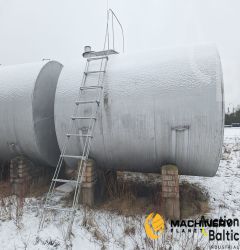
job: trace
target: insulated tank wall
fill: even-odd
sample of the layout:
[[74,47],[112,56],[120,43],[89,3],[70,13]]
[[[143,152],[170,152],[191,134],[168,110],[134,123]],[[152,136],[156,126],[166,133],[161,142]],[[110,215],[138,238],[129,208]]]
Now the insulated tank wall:
[[59,75],[63,66],[60,63],[53,61],[48,62],[32,63],[10,66],[0,66],[0,129],[0,160],[8,160],[19,155],[24,155],[36,162],[52,166],[56,165],[59,154],[59,150],[56,137],[54,122],[54,98]]
[[[223,138],[224,114],[223,81],[220,59],[216,47],[203,45],[189,48],[181,48],[110,56],[104,82],[104,96],[102,100],[92,143],[90,155],[97,163],[98,167],[122,170],[148,172],[159,172],[162,164],[173,163],[178,165],[180,174],[203,176],[214,176],[219,166]],[[55,97],[55,125],[58,142],[60,147],[64,145],[65,136],[68,130],[69,118],[72,114],[83,73],[85,62],[83,58],[79,61],[65,66],[60,76]],[[82,152],[83,139],[77,139],[71,139],[68,154],[77,155]],[[75,132],[87,133],[86,129],[87,123],[82,121],[75,124]],[[81,105],[79,114],[85,116],[91,115],[92,107]],[[90,76],[87,85],[97,85],[97,76]],[[77,165],[75,160],[67,160],[68,166],[73,167]],[[96,100],[96,93],[92,92],[91,98]],[[89,100],[89,93],[82,97]]]

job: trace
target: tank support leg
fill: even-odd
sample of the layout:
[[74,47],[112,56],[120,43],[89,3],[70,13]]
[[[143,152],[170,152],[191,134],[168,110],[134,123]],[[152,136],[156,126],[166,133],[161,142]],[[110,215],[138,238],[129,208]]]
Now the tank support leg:
[[177,166],[173,165],[164,165],[166,166],[162,166],[161,170],[162,178],[162,199],[163,209],[164,215],[167,219],[176,220],[180,219],[180,211],[179,190],[179,183],[178,170]]

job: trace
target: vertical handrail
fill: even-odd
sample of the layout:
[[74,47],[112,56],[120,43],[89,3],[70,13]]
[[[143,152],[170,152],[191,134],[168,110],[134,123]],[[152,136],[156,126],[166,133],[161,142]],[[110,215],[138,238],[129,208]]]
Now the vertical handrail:
[[106,48],[106,42],[109,50],[109,43],[110,45],[109,36],[109,21],[110,13],[112,16],[112,20],[111,18],[112,24],[112,31],[113,39],[112,37],[113,43],[113,49],[115,49],[115,40],[114,23],[114,19],[116,20],[119,25],[119,26],[121,30],[122,38],[122,51],[124,54],[125,48],[125,40],[123,27],[121,23],[116,15],[112,9],[108,9],[107,14],[107,21],[105,37],[104,41],[104,45],[103,50],[107,49]]

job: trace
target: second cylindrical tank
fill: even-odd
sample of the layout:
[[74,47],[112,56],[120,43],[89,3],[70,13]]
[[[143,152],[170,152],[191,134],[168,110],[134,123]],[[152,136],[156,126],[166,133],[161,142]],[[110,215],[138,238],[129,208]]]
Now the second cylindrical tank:
[[56,87],[59,75],[63,66],[55,61],[43,61],[45,62],[30,63],[8,66],[1,66],[0,69],[0,153],[0,160],[6,161],[20,155],[23,155],[38,163],[50,166],[56,166],[59,155],[60,154],[55,132],[54,119],[54,100]]

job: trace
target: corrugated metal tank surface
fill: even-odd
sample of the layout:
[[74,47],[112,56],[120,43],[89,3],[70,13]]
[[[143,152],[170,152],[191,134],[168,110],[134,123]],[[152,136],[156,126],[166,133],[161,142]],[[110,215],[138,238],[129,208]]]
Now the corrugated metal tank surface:
[[[223,137],[224,113],[223,80],[220,60],[217,50],[212,46],[205,45],[188,48],[183,48],[160,50],[130,54],[123,54],[111,56],[109,61],[104,83],[104,97],[102,101],[89,157],[95,158],[99,167],[121,170],[148,172],[159,172],[161,165],[168,163],[174,163],[178,165],[180,174],[203,176],[214,176],[219,166]],[[77,95],[83,73],[85,60],[83,58],[79,61],[65,66],[60,76],[55,98],[55,123],[57,138],[60,146],[63,146],[69,122],[69,118],[73,112],[73,103],[77,99]],[[71,139],[68,154],[79,155],[83,144],[82,139]],[[81,105],[79,114],[84,115],[91,114],[92,107]],[[86,122],[80,121],[77,127],[77,132],[86,133]],[[96,85],[96,77],[91,76],[87,84]],[[76,166],[76,161],[67,160],[68,165],[72,167]],[[89,94],[85,94],[85,99],[89,99]],[[96,98],[92,92],[92,99]]]
[[0,69],[0,130],[0,160],[8,160],[18,155],[24,155],[35,161],[52,166],[56,164],[59,154],[59,150],[56,137],[54,122],[54,98],[59,75],[63,66],[60,63],[53,61],[47,62],[33,63],[10,66],[1,66]]

